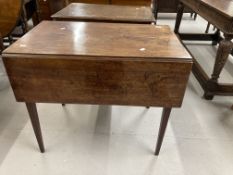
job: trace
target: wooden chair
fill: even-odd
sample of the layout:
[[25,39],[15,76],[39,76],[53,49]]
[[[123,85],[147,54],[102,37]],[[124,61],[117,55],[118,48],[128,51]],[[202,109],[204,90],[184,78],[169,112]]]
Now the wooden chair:
[[4,49],[3,42],[3,38],[9,36],[12,31],[13,31],[19,20],[21,16],[22,7],[23,3],[23,0],[0,0],[0,8],[1,6],[0,15],[0,52]]

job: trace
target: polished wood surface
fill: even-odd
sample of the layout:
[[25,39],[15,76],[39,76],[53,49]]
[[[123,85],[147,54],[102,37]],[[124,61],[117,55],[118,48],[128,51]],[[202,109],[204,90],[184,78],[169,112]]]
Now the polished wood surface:
[[117,22],[136,23],[151,23],[155,21],[154,16],[150,7],[140,6],[128,6],[108,5],[92,4],[76,3],[72,3],[66,7],[52,16],[53,19],[58,20],[80,21],[96,21],[101,22],[99,21],[110,22]]
[[219,29],[226,34],[233,34],[233,1],[231,0],[220,0],[222,1],[216,0],[180,0],[185,6],[190,8]]
[[[207,75],[205,71],[201,66],[195,59],[194,63],[193,72],[195,76],[200,83],[205,92],[204,93],[204,98],[208,100],[212,100],[215,95],[233,95],[233,84],[227,83],[219,83],[218,80],[228,58],[230,53],[232,53],[233,45],[232,41],[233,37],[233,0],[223,0],[219,1],[215,0],[180,0],[179,8],[175,28],[175,33],[179,34],[181,38],[185,40],[189,39],[194,40],[203,40],[207,35],[206,39],[213,40],[212,44],[215,45],[219,42],[219,45],[215,59],[214,67],[211,76]],[[179,33],[179,28],[183,13],[184,7],[188,7],[192,9],[210,23],[214,25],[217,29],[216,34],[206,34],[202,35],[198,34],[183,34]],[[223,34],[223,38],[220,34],[221,31]]]
[[[15,78],[13,85],[18,101],[41,102],[60,102],[73,103],[77,102],[81,103],[106,104],[115,104],[157,106],[180,106],[187,79],[187,75],[190,69],[192,59],[168,26],[112,24],[65,22],[44,22],[11,46],[11,47],[5,50],[4,56],[9,58],[5,60],[7,65],[19,65],[8,73]],[[45,88],[43,75],[47,77],[47,81],[51,80],[52,84],[46,83],[53,92],[48,92],[47,85]],[[33,77],[25,83],[23,78],[28,72]],[[64,80],[71,82],[62,86]],[[19,54],[22,59],[17,59]],[[78,67],[79,71],[73,72]],[[52,81],[56,77],[57,81]],[[98,87],[99,82],[101,86]]]
[[151,0],[37,0],[38,2],[38,13],[41,21],[42,20],[50,20],[51,15],[52,15],[66,6],[70,3],[80,3],[97,4],[103,4],[122,5],[132,5],[137,6],[141,5],[146,6],[150,6],[151,2]]
[[224,15],[225,15],[230,18],[233,19],[233,1],[231,0],[201,0],[200,3],[205,5],[205,4],[218,11]]
[[[137,24],[120,24],[98,23],[72,22],[48,21],[44,21],[42,24],[32,30],[22,38],[5,51],[5,54],[20,54],[49,55],[94,56],[100,56],[109,57],[113,59],[116,57],[124,57],[136,59],[144,59],[146,58],[151,60],[162,59],[167,60],[190,61],[190,56],[189,54],[168,26],[143,25]],[[34,40],[36,36],[37,40]]]
[[17,24],[17,23],[20,18],[23,2],[22,0],[0,0],[0,32],[2,37],[5,37],[10,34]]
[[168,26],[161,26],[134,24],[94,23],[72,22],[44,21],[37,26],[31,31],[3,52],[3,60],[17,101],[26,102],[33,126],[41,151],[44,151],[43,141],[41,135],[39,121],[35,107],[35,103],[41,102],[50,103],[69,103],[92,104],[119,105],[146,106],[160,106],[165,108],[158,138],[156,155],[158,155],[162,142],[171,108],[181,106],[189,75],[192,65],[192,58]]

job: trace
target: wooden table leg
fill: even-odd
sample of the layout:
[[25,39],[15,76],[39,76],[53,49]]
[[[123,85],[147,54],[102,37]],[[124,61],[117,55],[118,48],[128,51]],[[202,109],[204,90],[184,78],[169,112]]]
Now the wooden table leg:
[[199,14],[195,13],[194,16],[194,20],[198,19],[197,18],[197,15]]
[[34,103],[26,103],[26,105],[31,121],[35,135],[39,145],[40,150],[43,154],[45,152],[43,140],[41,131],[40,124],[37,111],[36,104]]
[[3,39],[0,33],[0,55],[3,50],[4,50]]
[[179,3],[178,8],[176,19],[175,27],[174,31],[177,35],[178,34],[180,26],[180,25],[182,18],[184,10],[184,4],[183,3]]
[[159,132],[158,136],[157,141],[155,152],[155,155],[158,155],[160,151],[160,150],[163,140],[167,125],[169,117],[171,112],[171,108],[164,108],[162,114],[162,116],[160,126]]
[[213,90],[217,87],[219,76],[226,62],[228,57],[231,52],[233,45],[233,44],[231,41],[231,40],[233,37],[232,35],[228,35],[224,34],[224,38],[219,44],[219,45],[215,61],[213,72],[211,76],[211,78],[207,83],[208,89],[210,89],[210,93],[209,91],[205,91],[204,96],[204,98],[208,100],[212,100],[214,96],[215,95],[211,93],[211,90]]
[[209,33],[209,29],[211,24],[208,22],[205,32],[205,33]]
[[221,40],[220,30],[218,28],[214,35],[212,43],[213,46],[217,45]]
[[158,18],[158,0],[152,0],[152,12],[154,13],[155,23],[156,25]]

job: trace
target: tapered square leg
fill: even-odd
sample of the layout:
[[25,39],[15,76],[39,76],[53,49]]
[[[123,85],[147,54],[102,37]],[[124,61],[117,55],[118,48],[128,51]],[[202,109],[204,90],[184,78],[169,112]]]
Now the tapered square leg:
[[161,124],[160,122],[160,127],[158,135],[156,147],[155,151],[155,155],[158,155],[160,151],[160,150],[163,140],[167,125],[169,117],[171,112],[171,108],[164,108],[162,113]]
[[41,130],[40,124],[37,111],[36,104],[34,103],[26,103],[26,105],[30,118],[32,125],[37,141],[39,145],[40,150],[43,154],[45,152],[43,140]]

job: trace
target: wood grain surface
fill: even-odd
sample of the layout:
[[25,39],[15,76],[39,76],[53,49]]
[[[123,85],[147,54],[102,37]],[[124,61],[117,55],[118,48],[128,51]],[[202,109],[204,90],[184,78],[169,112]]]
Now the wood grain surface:
[[233,1],[231,0],[201,0],[200,2],[204,4],[206,4],[219,11],[223,14],[233,19]]
[[61,20],[82,21],[97,21],[114,22],[118,22],[137,23],[151,23],[155,21],[154,16],[150,7],[140,6],[126,6],[97,4],[72,3],[66,7],[53,15],[52,16],[53,19],[57,20]]
[[68,55],[75,56],[73,55],[86,56],[99,56],[111,58],[117,57],[118,60],[120,57],[124,58],[161,59],[166,58],[174,59],[178,59],[178,61],[191,60],[191,56],[186,50],[176,36],[168,26],[143,25],[139,24],[121,24],[99,23],[69,22],[51,21],[44,21],[25,35],[19,40],[17,41],[10,47],[5,50],[4,54],[22,54],[29,55],[27,54],[40,55]]
[[23,3],[23,0],[0,0],[0,32],[2,36],[2,37],[6,37],[9,33],[10,34],[17,24],[18,21],[20,17]]
[[168,26],[157,26],[151,25],[129,24],[86,23],[78,22],[54,22],[43,22],[36,27],[26,35],[4,51],[3,58],[10,81],[17,100],[31,103],[42,102],[73,103],[98,104],[124,105],[147,106],[180,107],[182,102],[185,90],[192,64],[192,58]]
[[179,1],[186,5],[185,6],[190,8],[209,22],[215,26],[223,32],[223,33],[232,35],[233,33],[233,1],[231,0],[220,0],[222,1],[216,0],[181,0]]

